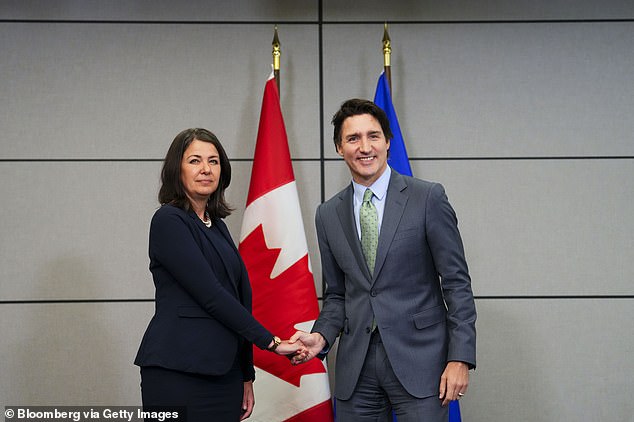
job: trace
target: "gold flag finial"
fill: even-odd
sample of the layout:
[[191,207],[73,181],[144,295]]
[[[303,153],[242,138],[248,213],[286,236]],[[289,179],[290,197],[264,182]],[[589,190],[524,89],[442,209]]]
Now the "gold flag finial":
[[385,22],[384,27],[383,44],[384,66],[386,67],[391,66],[391,41],[388,33],[387,26],[387,22]]
[[278,37],[277,25],[275,25],[274,32],[274,37],[272,43],[273,48],[272,52],[273,60],[273,67],[274,71],[279,71],[280,69],[280,58],[281,54],[280,45],[281,45]]

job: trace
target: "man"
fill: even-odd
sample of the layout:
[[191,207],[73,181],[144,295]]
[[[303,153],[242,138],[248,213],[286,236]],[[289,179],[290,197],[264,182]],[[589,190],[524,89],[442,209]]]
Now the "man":
[[322,358],[340,335],[337,355],[335,392],[338,421],[390,421],[392,409],[400,422],[448,420],[447,404],[465,394],[468,384],[468,370],[475,367],[476,311],[461,239],[457,226],[457,219],[441,185],[398,174],[386,164],[392,136],[386,114],[371,101],[352,99],[344,102],[333,118],[335,147],[351,172],[352,184],[318,207],[315,216],[323,273],[327,286],[323,308],[310,333],[298,331],[290,341],[302,340],[309,353],[294,357],[294,363],[304,362],[318,355]]

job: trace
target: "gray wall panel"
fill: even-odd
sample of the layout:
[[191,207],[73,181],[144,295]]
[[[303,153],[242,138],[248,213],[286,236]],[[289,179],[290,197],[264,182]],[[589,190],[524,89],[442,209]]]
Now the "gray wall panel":
[[565,0],[558,0],[547,2],[527,2],[519,0],[508,1],[480,0],[476,2],[467,0],[450,1],[416,0],[395,0],[388,2],[377,0],[354,0],[350,1],[324,0],[324,21],[410,21],[435,21],[512,20],[589,19],[621,19],[634,17],[634,4],[625,0],[613,0],[602,2],[600,8],[595,1],[578,1],[573,3]]
[[154,303],[140,303],[13,304],[0,306],[0,326],[3,340],[0,344],[0,401],[5,406],[89,406],[93,405],[114,406],[140,406],[139,370],[133,363],[142,335],[153,313]]
[[413,172],[420,177],[443,183],[458,216],[476,294],[481,295],[570,295],[633,294],[634,264],[632,260],[634,253],[634,224],[631,217],[634,211],[634,160],[519,160],[515,161],[473,161],[413,162]]
[[3,0],[0,4],[0,19],[20,19],[85,20],[150,21],[248,21],[293,20],[317,20],[318,2],[314,0],[298,2],[291,0],[213,0],[189,0],[185,2],[176,2],[169,0],[117,0],[111,1],[89,0],[34,0],[27,2],[16,0]]
[[[634,32],[634,23],[560,23],[436,25],[391,24],[393,98],[410,157],[598,156],[634,154],[630,113],[634,106],[634,56],[630,53]],[[324,25],[324,53],[329,59],[324,68],[325,143],[326,156],[334,157],[335,153],[331,146],[332,131],[330,119],[343,100],[353,97],[373,98],[378,77],[383,68],[381,45],[382,27],[378,24],[359,25]]]
[[[225,144],[231,158],[251,158],[254,148],[264,85],[270,73],[272,25],[224,25],[62,24],[6,23],[0,26],[0,48],[8,59],[0,62],[0,122],[4,139],[0,158],[162,158],[175,134],[186,127],[201,126],[214,131]],[[281,98],[292,157],[318,157],[319,143],[306,142],[306,137],[317,136],[319,132],[317,37],[316,26],[286,26],[279,27],[283,45],[282,65],[284,69]],[[29,142],[16,142],[26,136]]]
[[160,168],[160,163],[63,162],[12,163],[4,161],[0,166],[0,179],[12,182],[0,184],[0,198],[11,198],[0,209],[0,280],[0,298],[7,300],[48,299],[141,298],[153,297],[153,287],[148,269],[147,246],[149,221],[157,205],[156,198]]
[[469,391],[460,404],[464,420],[479,422],[496,421],[516,421],[549,422],[561,420],[627,422],[634,413],[634,402],[622,397],[630,397],[634,392],[634,386],[627,374],[634,372],[634,360],[625,358],[634,352],[634,333],[630,322],[634,317],[634,309],[631,299],[603,300],[587,300],[477,300],[478,316],[478,367],[472,374]]

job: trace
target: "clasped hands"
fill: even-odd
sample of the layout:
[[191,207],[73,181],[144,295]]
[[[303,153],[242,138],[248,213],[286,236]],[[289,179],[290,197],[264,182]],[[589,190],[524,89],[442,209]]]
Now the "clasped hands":
[[309,333],[302,331],[297,331],[289,340],[283,340],[275,350],[275,353],[285,356],[291,361],[291,364],[296,365],[306,362],[313,358],[323,350],[327,343],[320,333]]

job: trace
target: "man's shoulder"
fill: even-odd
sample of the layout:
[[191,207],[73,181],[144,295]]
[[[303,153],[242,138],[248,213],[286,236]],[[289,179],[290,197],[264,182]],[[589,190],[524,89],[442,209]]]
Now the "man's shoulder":
[[334,195],[323,203],[318,206],[328,208],[335,207],[348,195],[352,195],[352,185],[350,184]]
[[404,187],[418,191],[423,191],[428,192],[437,188],[443,189],[441,184],[438,182],[422,179],[416,177],[404,175],[395,172],[394,171],[392,175],[393,179],[392,182],[398,186]]

